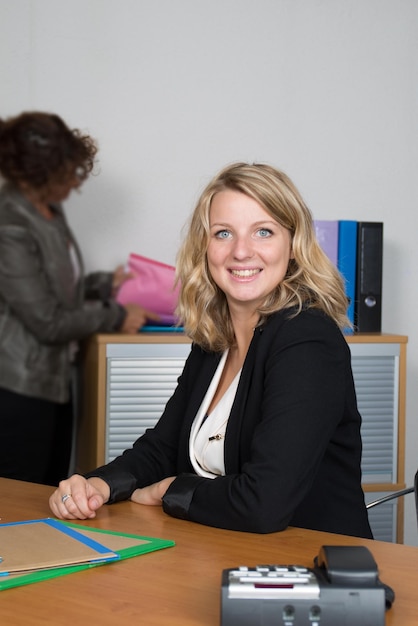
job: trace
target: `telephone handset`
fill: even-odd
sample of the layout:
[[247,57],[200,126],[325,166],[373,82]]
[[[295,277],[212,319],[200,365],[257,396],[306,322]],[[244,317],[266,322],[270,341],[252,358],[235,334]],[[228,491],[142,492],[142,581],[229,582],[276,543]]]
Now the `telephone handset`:
[[376,562],[368,549],[363,546],[331,546],[322,546],[318,555],[314,560],[314,566],[324,573],[330,584],[343,585],[348,585],[352,584],[363,587],[383,587],[385,591],[385,596],[386,608],[390,608],[394,600],[395,595],[393,589],[380,581],[378,574],[378,568]]

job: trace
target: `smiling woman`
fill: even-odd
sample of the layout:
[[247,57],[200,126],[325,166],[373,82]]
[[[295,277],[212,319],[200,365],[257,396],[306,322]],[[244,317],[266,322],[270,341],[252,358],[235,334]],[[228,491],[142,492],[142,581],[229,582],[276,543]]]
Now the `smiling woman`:
[[[299,311],[306,306],[322,310],[334,320],[341,329],[350,326],[346,316],[347,302],[343,281],[339,273],[323,252],[317,241],[314,231],[312,215],[295,186],[286,174],[266,164],[253,164],[239,163],[227,167],[216,176],[203,192],[190,222],[190,229],[178,256],[178,273],[184,287],[179,301],[180,315],[188,334],[199,343],[211,349],[225,349],[235,344],[235,331],[231,323],[227,296],[214,279],[208,266],[210,250],[214,239],[226,239],[230,248],[235,244],[238,255],[252,253],[248,247],[252,241],[253,251],[258,241],[257,250],[272,248],[277,256],[283,245],[283,276],[278,275],[275,283],[257,304],[257,313],[261,322],[265,316],[282,309],[296,306]],[[244,218],[248,229],[254,220],[253,231],[246,243],[243,234]],[[241,258],[234,261],[232,269],[249,270]],[[220,210],[225,224],[215,225]],[[286,259],[287,240],[290,248]],[[196,286],[200,296],[196,300]]]
[[340,329],[346,325],[347,302],[341,276],[322,251],[315,238],[311,214],[288,177],[270,166],[239,163],[228,167],[213,179],[200,197],[176,263],[180,282],[179,316],[194,343],[177,386],[158,423],[114,461],[83,476],[76,475],[61,483],[49,500],[53,514],[65,518],[92,518],[103,503],[129,498],[138,504],[161,505],[169,515],[221,528],[263,533],[281,530],[290,525],[371,538],[361,483],[360,461],[361,457],[360,418],[357,408],[349,349]]

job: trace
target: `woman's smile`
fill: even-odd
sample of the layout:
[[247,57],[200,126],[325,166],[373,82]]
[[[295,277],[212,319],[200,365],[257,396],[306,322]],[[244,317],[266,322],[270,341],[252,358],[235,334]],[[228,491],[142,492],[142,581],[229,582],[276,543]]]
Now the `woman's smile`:
[[232,275],[237,278],[246,279],[251,278],[258,274],[263,270],[260,269],[231,269],[229,270]]

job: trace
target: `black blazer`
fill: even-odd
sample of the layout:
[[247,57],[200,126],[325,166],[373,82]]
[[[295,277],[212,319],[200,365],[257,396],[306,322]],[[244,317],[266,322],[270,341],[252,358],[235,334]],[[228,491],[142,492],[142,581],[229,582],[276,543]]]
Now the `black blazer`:
[[127,498],[135,488],[146,486],[169,476],[177,476],[163,498],[163,509],[170,515],[221,528],[263,533],[283,530],[289,525],[371,538],[361,483],[361,419],[357,408],[349,347],[340,331],[331,319],[318,311],[306,310],[292,318],[286,310],[272,315],[264,325],[256,329],[245,361],[226,430],[224,446],[226,475],[213,479],[197,476],[193,471],[189,457],[189,436],[191,426],[219,362],[220,355],[206,352],[194,344],[176,389],[158,423],[135,442],[132,448],[106,466],[88,474],[102,477],[111,487],[111,501]]

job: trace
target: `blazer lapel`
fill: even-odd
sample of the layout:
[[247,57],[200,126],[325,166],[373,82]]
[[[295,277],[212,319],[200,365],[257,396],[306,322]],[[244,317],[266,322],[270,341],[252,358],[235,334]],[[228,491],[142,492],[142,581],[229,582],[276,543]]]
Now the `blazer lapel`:
[[244,362],[240,379],[228,422],[225,437],[224,455],[225,471],[228,474],[238,472],[242,466],[243,441],[243,431],[245,428],[247,399],[252,384],[259,334],[258,328],[254,334],[246,358]]

